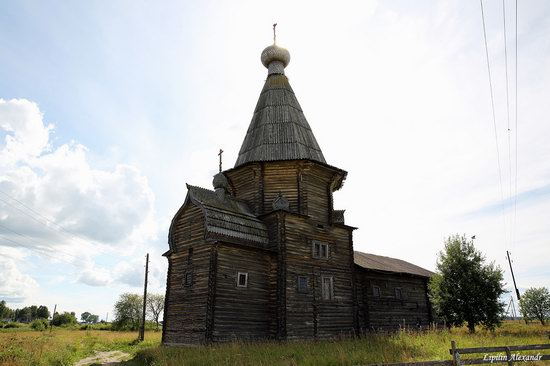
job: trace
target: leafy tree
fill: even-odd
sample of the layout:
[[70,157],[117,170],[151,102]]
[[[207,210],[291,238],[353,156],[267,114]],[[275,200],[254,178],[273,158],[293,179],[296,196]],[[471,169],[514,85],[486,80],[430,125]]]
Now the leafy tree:
[[520,304],[523,316],[527,319],[536,319],[540,321],[542,325],[545,325],[545,320],[550,318],[550,294],[547,288],[543,287],[539,288],[530,288],[521,296]]
[[93,324],[95,324],[99,322],[99,317],[100,316],[96,315],[93,314],[88,317],[88,323]]
[[13,319],[14,315],[14,311],[7,306],[5,300],[1,300],[3,301],[0,301],[0,320],[3,319]]
[[165,301],[164,295],[160,294],[150,294],[147,298],[147,308],[148,312],[156,323],[156,328],[158,331],[159,325],[159,319],[164,309],[164,305]]
[[42,305],[40,306],[39,306],[36,312],[36,317],[40,319],[48,319],[50,315],[50,313],[47,307]]
[[62,314],[56,313],[53,315],[52,324],[56,326],[67,325],[77,324],[77,320],[74,312],[68,313],[70,312],[65,312]]
[[439,317],[446,322],[448,326],[461,326],[466,323],[470,332],[475,332],[475,326],[480,324],[489,329],[493,329],[501,323],[504,312],[504,303],[499,301],[500,296],[506,292],[503,287],[503,271],[493,263],[486,264],[483,254],[474,248],[473,240],[468,240],[463,236],[455,235],[449,237],[445,242],[444,250],[439,253],[436,267],[438,272],[430,279],[430,298]]
[[43,331],[47,329],[49,324],[47,320],[43,318],[37,318],[39,319],[35,319],[31,324],[31,328],[38,331]]
[[114,315],[115,319],[113,325],[115,329],[124,329],[137,330],[139,327],[141,322],[143,301],[143,297],[137,294],[125,293],[119,296],[119,300],[115,303],[114,310]]
[[81,314],[81,320],[86,323],[88,323],[88,319],[92,314],[88,312],[85,312]]

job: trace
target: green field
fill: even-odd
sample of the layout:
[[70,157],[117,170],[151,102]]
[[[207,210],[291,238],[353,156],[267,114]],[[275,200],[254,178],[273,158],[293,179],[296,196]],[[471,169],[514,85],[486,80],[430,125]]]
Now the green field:
[[[533,344],[550,343],[548,336],[550,326],[543,327],[537,324],[526,324],[517,322],[507,322],[493,333],[480,330],[475,334],[468,334],[467,329],[454,329],[450,331],[433,331],[424,333],[402,332],[391,334],[374,334],[358,339],[349,339],[334,341],[273,342],[255,343],[233,343],[211,346],[167,348],[160,346],[160,332],[148,332],[144,343],[135,343],[136,333],[107,331],[89,331],[56,329],[52,332],[37,332],[26,329],[0,330],[0,365],[12,366],[27,365],[71,365],[76,361],[96,351],[115,350],[122,350],[131,354],[133,359],[122,364],[128,366],[235,365],[359,365],[375,363],[449,359],[449,348],[451,339],[462,347]],[[528,362],[533,366],[538,363]]]

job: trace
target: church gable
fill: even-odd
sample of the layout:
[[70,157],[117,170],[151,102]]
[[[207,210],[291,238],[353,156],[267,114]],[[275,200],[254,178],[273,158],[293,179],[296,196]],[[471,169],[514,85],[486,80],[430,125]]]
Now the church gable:
[[238,200],[221,190],[213,191],[199,187],[187,185],[188,193],[185,203],[174,218],[170,231],[170,238],[173,242],[176,235],[190,236],[189,233],[199,229],[196,221],[200,221],[203,236],[203,240],[218,240],[237,241],[266,247],[268,241],[267,236],[267,230],[264,223],[255,217],[244,201]]

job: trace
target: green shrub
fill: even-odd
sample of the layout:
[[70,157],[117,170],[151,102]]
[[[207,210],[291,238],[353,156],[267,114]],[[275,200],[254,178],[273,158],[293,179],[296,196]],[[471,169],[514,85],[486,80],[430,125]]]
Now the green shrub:
[[36,319],[30,324],[31,328],[37,331],[43,331],[47,329],[49,325],[49,323],[47,319]]
[[25,325],[20,323],[14,322],[8,322],[10,323],[6,323],[4,326],[5,329],[12,328],[20,328],[24,326]]

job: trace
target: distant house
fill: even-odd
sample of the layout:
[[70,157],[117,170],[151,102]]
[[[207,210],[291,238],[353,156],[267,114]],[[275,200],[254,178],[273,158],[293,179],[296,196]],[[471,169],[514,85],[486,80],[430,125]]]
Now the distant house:
[[401,260],[354,252],[352,234],[356,228],[345,224],[344,210],[334,210],[333,192],[342,188],[347,172],[327,163],[284,72],[290,58],[288,51],[273,44],[263,51],[261,59],[269,74],[260,96],[235,166],[216,175],[213,181],[213,190],[187,185],[188,192],[184,203],[173,218],[169,233],[168,270],[163,332],[163,344],[169,345],[227,341],[237,339],[307,339],[359,334],[371,330],[396,328],[400,326],[427,326],[432,319],[426,284],[431,272]]

